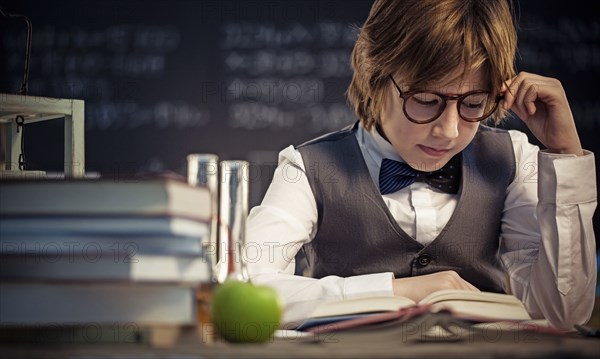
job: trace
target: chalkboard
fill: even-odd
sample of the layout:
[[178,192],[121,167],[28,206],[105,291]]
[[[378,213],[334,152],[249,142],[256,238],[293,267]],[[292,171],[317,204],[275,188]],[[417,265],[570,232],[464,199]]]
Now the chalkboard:
[[[32,95],[84,99],[86,104],[86,169],[108,177],[128,173],[168,170],[184,174],[186,153],[214,152],[224,159],[247,159],[255,165],[251,194],[251,205],[258,204],[270,180],[279,150],[356,121],[343,95],[350,80],[349,56],[357,33],[356,29],[366,18],[372,2],[364,0],[247,0],[243,1],[117,0],[0,1],[5,12],[25,14],[34,25],[29,90]],[[519,6],[520,36],[518,69],[559,78],[568,93],[584,147],[600,153],[597,138],[600,131],[598,91],[594,88],[600,83],[600,20],[588,1],[521,1]],[[0,92],[16,93],[20,87],[23,74],[26,25],[16,20],[0,18]],[[62,171],[62,125],[59,120],[27,125],[26,154],[29,168],[50,171]],[[517,120],[508,125],[522,128]]]

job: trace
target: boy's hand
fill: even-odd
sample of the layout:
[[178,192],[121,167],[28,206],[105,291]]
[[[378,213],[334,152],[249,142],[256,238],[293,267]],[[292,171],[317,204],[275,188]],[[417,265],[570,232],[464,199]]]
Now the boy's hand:
[[477,288],[463,279],[454,271],[444,271],[431,274],[413,277],[399,278],[393,280],[393,290],[395,295],[407,297],[417,302],[418,302],[429,294],[440,290],[449,289],[469,290],[479,292]]
[[565,92],[560,82],[556,79],[524,72],[520,72],[517,76],[506,81],[500,90],[505,93],[503,105],[506,110],[510,109],[522,119],[534,135],[547,147],[550,152],[583,155],[582,148]]

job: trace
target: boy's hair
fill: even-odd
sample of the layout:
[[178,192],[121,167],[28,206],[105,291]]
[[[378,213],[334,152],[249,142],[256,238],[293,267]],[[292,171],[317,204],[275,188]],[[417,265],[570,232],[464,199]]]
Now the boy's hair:
[[[347,92],[348,99],[353,106],[356,114],[367,130],[379,119],[384,98],[390,82],[389,75],[396,75],[400,85],[412,89],[443,85],[440,81],[462,66],[461,76],[445,82],[463,80],[468,73],[481,67],[485,69],[491,96],[497,96],[503,81],[515,76],[514,62],[517,38],[510,0],[376,0],[365,23],[361,29],[352,54],[353,78]],[[499,105],[492,117],[497,124],[507,112]]]

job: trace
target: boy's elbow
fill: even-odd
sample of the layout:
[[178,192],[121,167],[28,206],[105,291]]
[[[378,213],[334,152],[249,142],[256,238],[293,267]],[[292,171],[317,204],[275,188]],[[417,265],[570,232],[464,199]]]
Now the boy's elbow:
[[590,319],[592,315],[594,304],[594,299],[592,296],[591,300],[587,300],[587,298],[581,298],[572,309],[564,308],[561,310],[552,311],[546,315],[546,319],[551,326],[561,330],[575,330],[575,325],[585,325]]

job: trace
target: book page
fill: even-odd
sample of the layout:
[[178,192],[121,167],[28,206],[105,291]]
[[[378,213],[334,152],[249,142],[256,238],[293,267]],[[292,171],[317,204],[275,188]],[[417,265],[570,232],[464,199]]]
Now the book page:
[[512,305],[504,303],[481,302],[473,301],[457,301],[448,301],[437,303],[432,305],[432,311],[446,310],[450,310],[454,316],[469,320],[481,321],[490,320],[504,321],[505,320],[530,320],[531,318],[523,306]]
[[476,301],[481,302],[502,303],[506,303],[518,305],[522,303],[515,297],[511,295],[498,293],[486,292],[477,292],[465,290],[451,290],[441,290],[430,294],[421,300],[418,304],[432,304],[445,301],[454,300]]
[[416,303],[409,298],[397,296],[378,296],[374,297],[370,297],[356,298],[338,301],[325,302],[317,306],[317,307],[310,317],[314,318],[365,313],[370,313],[390,311],[395,311],[401,308],[417,305]]
[[432,304],[432,310],[437,311],[445,309],[453,312],[456,316],[469,317],[475,319],[510,320],[530,320],[531,318],[522,303],[515,297],[511,295],[497,293],[449,290],[434,292],[419,302],[419,304]]

